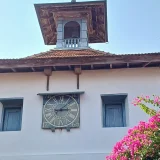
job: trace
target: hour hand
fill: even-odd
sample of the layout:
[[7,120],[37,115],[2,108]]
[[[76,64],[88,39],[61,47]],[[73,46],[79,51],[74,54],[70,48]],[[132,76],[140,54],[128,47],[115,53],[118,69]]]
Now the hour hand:
[[70,109],[66,108],[62,108],[58,109],[55,109],[55,111],[68,111]]
[[67,108],[63,108],[65,109],[60,109],[60,111],[66,111],[71,110]]

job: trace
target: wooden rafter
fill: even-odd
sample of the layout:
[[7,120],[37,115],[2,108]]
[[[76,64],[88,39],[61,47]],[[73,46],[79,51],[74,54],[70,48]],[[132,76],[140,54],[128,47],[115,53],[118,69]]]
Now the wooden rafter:
[[35,68],[33,67],[31,67],[31,69],[34,73],[35,72]]
[[15,68],[11,68],[12,71],[15,72],[16,72],[16,69]]
[[143,68],[150,64],[152,62],[148,62],[144,64],[143,67]]

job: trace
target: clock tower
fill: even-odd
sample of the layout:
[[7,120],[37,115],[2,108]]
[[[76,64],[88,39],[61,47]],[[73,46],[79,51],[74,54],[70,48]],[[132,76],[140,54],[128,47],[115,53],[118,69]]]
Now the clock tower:
[[78,2],[77,2],[73,0],[71,2],[67,3],[55,3],[39,4],[35,4],[35,8],[37,13],[38,19],[41,29],[44,40],[45,45],[56,45],[56,49],[64,50],[73,49],[87,49],[89,43],[99,43],[108,42],[107,27],[106,5],[106,1],[98,1]]
[[[39,4],[35,4],[35,7],[44,41],[45,45],[56,45],[55,49],[50,51],[46,56],[51,58],[51,59],[55,56],[60,57],[64,57],[78,59],[76,58],[82,56],[87,57],[91,57],[104,56],[104,53],[93,50],[89,48],[89,43],[101,43],[108,42],[107,27],[106,5],[106,1],[99,1],[77,2],[74,0],[68,3],[55,3]],[[50,129],[54,132],[56,128],[57,129],[65,129],[69,132],[71,128],[80,128],[80,94],[83,94],[80,91],[76,92],[59,93],[50,93],[42,94],[43,98],[43,106],[42,129]],[[74,67],[74,71],[77,76],[77,89],[79,90],[79,77],[81,73],[81,66],[69,66],[72,71],[72,67]],[[49,89],[49,78],[50,74],[49,75],[47,71],[47,92]],[[50,68],[50,73],[52,73],[52,68]]]

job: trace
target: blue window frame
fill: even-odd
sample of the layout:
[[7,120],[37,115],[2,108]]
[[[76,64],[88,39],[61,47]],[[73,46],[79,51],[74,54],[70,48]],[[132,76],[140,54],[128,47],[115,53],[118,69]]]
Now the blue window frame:
[[3,123],[3,125],[2,130],[5,131],[17,131],[21,130],[21,107],[17,108],[4,108]]
[[1,122],[2,120],[1,127],[1,131],[19,131],[21,130],[22,114],[23,99],[0,99],[0,101],[3,105],[2,119]]
[[126,117],[125,106],[125,102],[127,95],[128,94],[111,95],[110,95],[104,94],[106,95],[101,95],[103,106],[103,110],[102,108],[103,114],[103,127],[125,127],[126,125]]

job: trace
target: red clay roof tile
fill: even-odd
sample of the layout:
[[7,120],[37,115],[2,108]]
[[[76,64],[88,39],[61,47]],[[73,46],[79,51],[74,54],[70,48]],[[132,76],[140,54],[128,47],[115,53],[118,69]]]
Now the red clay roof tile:
[[25,59],[29,59],[42,58],[65,58],[69,57],[67,58],[78,57],[88,57],[103,56],[107,55],[108,56],[114,55],[115,54],[107,53],[102,51],[96,50],[89,48],[89,49],[73,50],[69,49],[71,50],[51,50],[46,52],[38,53],[40,54],[35,54],[31,56],[25,57]]

